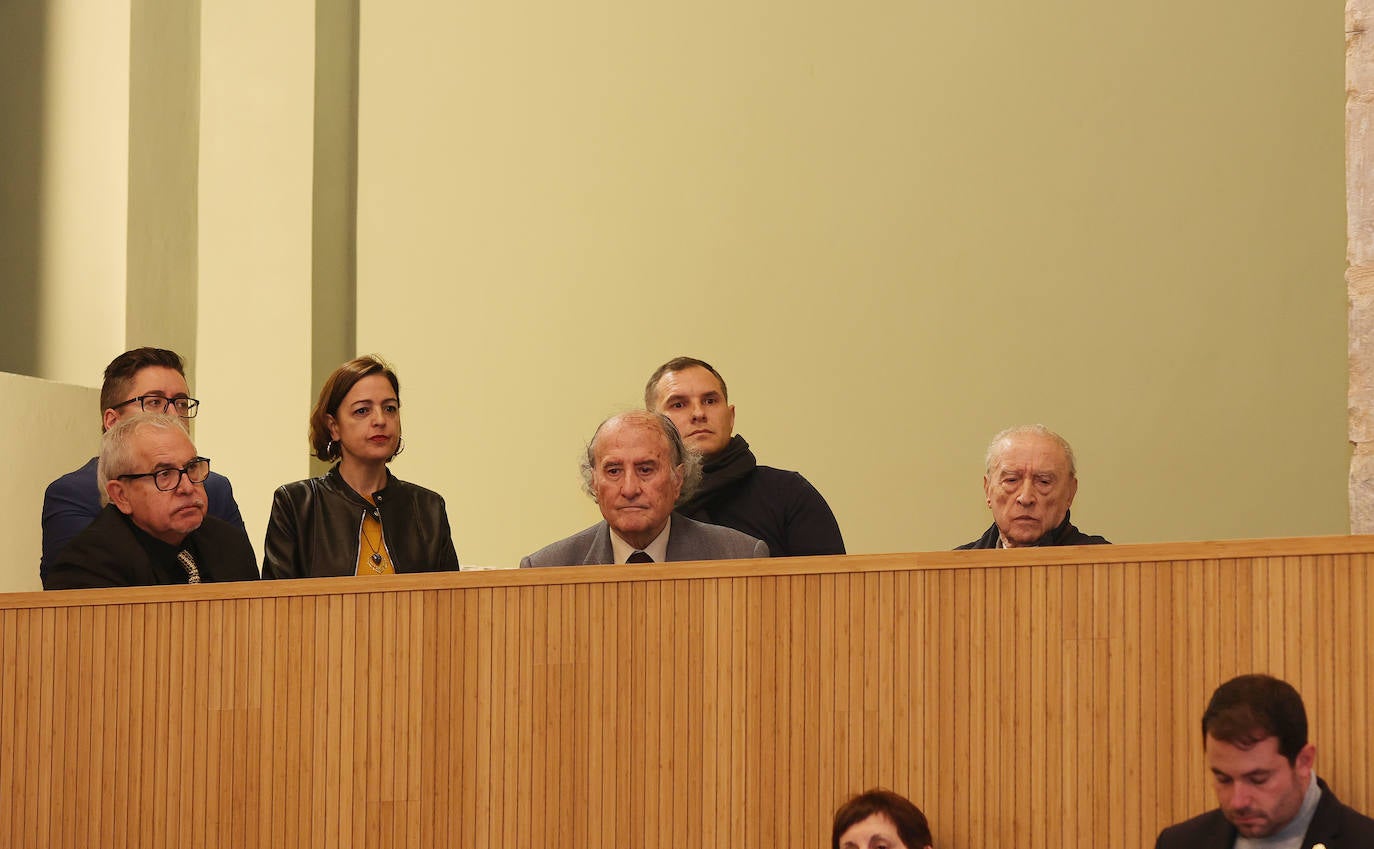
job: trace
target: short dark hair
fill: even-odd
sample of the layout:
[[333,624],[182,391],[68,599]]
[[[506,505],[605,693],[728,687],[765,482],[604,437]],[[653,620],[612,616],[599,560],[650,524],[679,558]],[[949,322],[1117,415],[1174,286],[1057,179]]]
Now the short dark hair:
[[1277,737],[1279,753],[1292,764],[1308,742],[1308,723],[1301,696],[1290,684],[1272,676],[1260,674],[1248,674],[1236,677],[1223,684],[1214,692],[1202,718],[1202,730],[1205,744],[1208,737],[1243,747],[1248,747],[1270,736]]
[[900,794],[881,788],[873,788],[850,799],[836,811],[832,831],[831,849],[839,849],[839,842],[844,833],[854,825],[876,814],[883,816],[893,823],[902,842],[910,849],[921,849],[934,844],[927,819],[918,807]]
[[126,400],[130,384],[137,373],[145,368],[152,367],[163,367],[175,370],[185,378],[184,364],[179,354],[170,350],[151,347],[142,347],[127,351],[114,358],[105,369],[102,387],[100,395],[101,413]]
[[718,380],[724,400],[728,402],[728,390],[724,379],[715,368],[705,361],[690,357],[680,356],[670,360],[657,368],[646,383],[644,396],[646,410],[654,410],[658,384],[664,375],[670,372],[675,372],[695,367],[703,368],[709,372]]
[[312,452],[318,459],[328,462],[339,458],[341,453],[331,437],[326,416],[335,416],[345,396],[362,378],[381,373],[387,377],[399,402],[399,380],[393,368],[381,358],[374,355],[366,355],[351,360],[337,368],[324,383],[309,420],[309,435]]

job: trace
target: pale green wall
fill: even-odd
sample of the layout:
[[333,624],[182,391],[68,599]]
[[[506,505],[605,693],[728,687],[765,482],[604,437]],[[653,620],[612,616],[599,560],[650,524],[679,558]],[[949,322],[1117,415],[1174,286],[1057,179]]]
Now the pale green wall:
[[[648,371],[679,352],[711,359],[729,378],[740,427],[765,463],[802,470],[829,497],[855,553],[946,548],[975,537],[989,520],[978,489],[984,443],[1003,424],[1040,420],[1063,431],[1081,455],[1080,525],[1122,542],[1345,532],[1342,10],[1265,0],[1242,15],[1176,0],[1128,9],[1078,0],[1030,7],[1017,3],[731,4],[458,4],[404,0],[360,9],[357,349],[389,355],[401,369],[408,449],[395,471],[446,494],[463,562],[500,566],[597,518],[577,486],[576,454],[599,418],[636,402]],[[304,418],[317,388],[310,357],[340,337],[312,322],[314,157],[312,4],[206,1],[199,12],[200,49],[170,51],[200,57],[199,128],[173,128],[197,153],[194,390],[206,403],[196,442],[233,481],[259,548],[273,485],[305,475]],[[43,439],[34,448],[46,465],[13,494],[22,550],[37,519],[42,477],[72,468],[90,447]],[[137,307],[148,292],[119,280],[92,288]],[[75,347],[95,375],[113,353],[94,343]],[[33,403],[72,387],[37,387]]]
[[710,359],[729,379],[739,425],[765,463],[802,470],[831,500],[853,552],[947,548],[977,536],[989,519],[979,490],[983,447],[1006,424],[1040,420],[1062,431],[1080,452],[1080,524],[1120,542],[1345,532],[1342,35],[1341,8],[1267,0],[1235,11],[1181,0],[1152,4],[1053,3],[707,3],[681,7],[630,2],[473,4],[404,0],[362,17],[359,204],[359,347],[394,357],[405,383],[408,475],[447,494],[463,561],[505,564],[597,517],[577,488],[576,453],[600,417],[635,402],[653,366],[680,352]]

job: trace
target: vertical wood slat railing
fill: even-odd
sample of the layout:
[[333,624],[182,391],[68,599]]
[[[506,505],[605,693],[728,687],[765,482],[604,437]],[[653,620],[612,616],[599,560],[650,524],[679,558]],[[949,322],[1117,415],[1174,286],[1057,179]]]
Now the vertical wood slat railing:
[[413,576],[0,596],[0,845],[12,847],[382,847],[827,845],[830,813],[847,795],[878,784],[906,793],[928,812],[940,848],[1150,846],[1160,826],[1211,807],[1197,722],[1211,688],[1239,671],[1267,671],[1293,681],[1307,699],[1320,772],[1347,803],[1374,809],[1370,601],[1373,536],[1002,552],[968,552]]

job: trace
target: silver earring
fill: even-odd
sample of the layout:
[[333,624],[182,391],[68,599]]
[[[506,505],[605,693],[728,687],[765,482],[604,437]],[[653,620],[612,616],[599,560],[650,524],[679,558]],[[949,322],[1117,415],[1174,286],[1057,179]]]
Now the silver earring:
[[337,456],[336,450],[337,444],[335,440],[331,439],[327,444],[325,452],[327,456],[332,459]]

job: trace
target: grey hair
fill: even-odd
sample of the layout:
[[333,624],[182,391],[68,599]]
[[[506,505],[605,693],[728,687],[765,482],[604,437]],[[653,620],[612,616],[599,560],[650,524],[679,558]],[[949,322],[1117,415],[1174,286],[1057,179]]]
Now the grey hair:
[[676,504],[684,503],[696,490],[702,478],[701,456],[695,451],[687,447],[671,419],[660,413],[641,410],[631,410],[608,418],[599,425],[586,445],[580,468],[584,491],[595,501],[597,496],[592,479],[595,465],[594,446],[602,429],[612,423],[634,423],[647,428],[656,428],[661,431],[669,445],[673,466],[684,466],[680,492]]
[[132,468],[134,439],[139,432],[148,428],[168,430],[175,429],[185,434],[185,428],[178,417],[164,413],[139,413],[120,418],[108,431],[103,434],[97,468],[97,477],[101,507],[108,503],[107,483],[123,474],[135,473]]
[[1070,477],[1076,479],[1076,462],[1073,450],[1067,440],[1042,424],[1029,424],[1010,427],[998,432],[989,443],[985,460],[985,472],[990,475],[995,461],[1000,455],[1000,444],[1005,440],[1014,436],[1031,435],[1047,438],[1058,444],[1063,451],[1068,462]]

